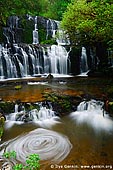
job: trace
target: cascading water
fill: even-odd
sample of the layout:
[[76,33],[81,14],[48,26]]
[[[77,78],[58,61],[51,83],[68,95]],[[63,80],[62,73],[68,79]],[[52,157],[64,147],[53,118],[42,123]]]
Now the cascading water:
[[46,33],[47,31],[46,36],[46,40],[50,38],[51,36],[51,38],[55,38],[58,27],[57,24],[58,21],[52,20],[53,19],[48,19],[46,25]]
[[88,71],[88,63],[87,59],[86,48],[84,47],[82,47],[82,49],[80,61],[80,72],[83,73]]
[[39,44],[38,32],[37,23],[37,15],[35,18],[35,29],[33,31],[33,44]]
[[20,123],[27,122],[32,122],[30,121],[34,122],[43,121],[49,119],[55,118],[57,117],[55,113],[52,109],[52,106],[50,105],[51,108],[47,108],[46,106],[42,106],[42,104],[38,104],[36,105],[40,107],[39,110],[35,109],[29,110],[31,111],[26,111],[24,105],[22,106],[21,104],[21,108],[18,104],[15,104],[15,112],[8,115],[6,118],[8,121],[13,121],[18,124],[18,123],[22,122]]
[[22,45],[13,44],[13,46],[9,48],[0,46],[0,77],[1,79],[6,78],[14,78],[32,76],[36,76],[40,74],[50,74],[48,73],[57,74],[66,74],[70,73],[68,72],[69,62],[68,53],[65,48],[66,47],[54,45],[47,47],[40,46],[36,47],[31,45],[26,45],[22,46]]
[[[6,46],[5,44],[3,48],[1,44],[0,47],[0,79],[27,77],[30,76],[36,76],[42,74],[50,74],[48,73],[57,74],[65,74],[65,75],[69,73],[70,64],[68,55],[69,53],[66,49],[65,47],[61,46],[63,40],[63,45],[66,45],[66,38],[64,41],[64,36],[57,37],[57,41],[58,45],[44,46],[39,45],[38,28],[38,24],[42,24],[41,25],[46,32],[46,37],[44,38],[48,40],[52,38],[56,39],[56,35],[58,30],[61,31],[59,24],[60,22],[55,20],[44,18],[43,17],[26,15],[25,19],[28,24],[29,22],[32,26],[31,29],[34,25],[33,36],[33,41],[32,43],[36,45],[31,45],[21,44],[22,40],[22,36],[20,34],[15,34],[20,31],[22,34],[22,28],[23,30],[21,23],[22,21],[20,17],[14,16],[9,17],[8,21],[7,22],[7,27],[4,27],[3,32],[3,33],[6,38]],[[17,37],[19,35],[21,38]]]
[[[98,131],[102,130],[107,131],[113,131],[113,121],[109,116],[103,109],[103,105],[104,103],[100,101],[92,100],[88,101],[84,101],[79,104],[76,112],[71,113],[70,117],[74,120],[79,124],[85,123],[94,128],[94,130]],[[103,113],[104,111],[104,115]]]
[[68,35],[64,32],[66,31],[62,30],[60,26],[60,22],[58,20],[57,25],[58,29],[57,30],[57,39],[56,40],[59,45],[70,45],[70,41]]
[[55,74],[67,74],[68,72],[67,68],[68,58],[68,53],[64,47],[62,46],[52,45],[51,48],[48,48],[49,59],[51,67],[51,72]]

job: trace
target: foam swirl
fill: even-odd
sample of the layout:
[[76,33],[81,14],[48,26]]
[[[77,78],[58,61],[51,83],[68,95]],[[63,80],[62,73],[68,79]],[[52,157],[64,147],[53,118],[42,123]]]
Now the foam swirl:
[[45,162],[45,161],[50,162],[59,163],[66,158],[70,151],[72,147],[72,145],[66,136],[51,130],[47,130],[42,128],[38,128],[38,129],[32,131],[27,134],[22,135],[12,140],[11,140],[4,144],[4,150],[5,152],[9,152],[13,150],[16,151],[17,155],[17,160],[23,163],[25,163],[26,157],[31,154],[34,153],[40,154],[39,155],[41,160]]

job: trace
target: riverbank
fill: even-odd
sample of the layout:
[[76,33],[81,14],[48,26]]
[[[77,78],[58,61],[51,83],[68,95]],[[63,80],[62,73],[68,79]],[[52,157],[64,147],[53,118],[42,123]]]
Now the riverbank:
[[[42,93],[46,92],[50,92],[54,91],[57,93],[61,93],[67,95],[77,96],[83,94],[90,95],[95,98],[102,98],[103,94],[109,97],[109,96],[112,97],[112,93],[113,89],[112,90],[113,79],[111,78],[105,78],[107,79],[101,78],[95,78],[83,77],[79,77],[75,76],[77,77],[69,77],[63,78],[65,77],[49,79],[45,78],[37,77],[33,78],[23,79],[10,80],[0,81],[0,99],[6,101],[14,101],[19,99],[24,102],[33,102],[42,101],[44,100],[42,94]],[[18,88],[15,87],[20,87]]]

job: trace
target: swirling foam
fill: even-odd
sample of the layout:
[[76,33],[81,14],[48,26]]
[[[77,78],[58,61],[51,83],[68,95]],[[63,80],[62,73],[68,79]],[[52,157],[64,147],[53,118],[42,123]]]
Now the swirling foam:
[[17,160],[23,163],[25,163],[25,161],[27,156],[33,153],[35,153],[39,154],[41,160],[45,162],[45,161],[50,162],[59,163],[66,158],[70,151],[72,147],[72,145],[66,136],[62,135],[62,134],[55,132],[51,130],[47,130],[42,128],[38,128],[38,129],[32,131],[27,134],[20,136],[3,144],[3,152],[9,152],[13,150],[16,151],[17,155]]

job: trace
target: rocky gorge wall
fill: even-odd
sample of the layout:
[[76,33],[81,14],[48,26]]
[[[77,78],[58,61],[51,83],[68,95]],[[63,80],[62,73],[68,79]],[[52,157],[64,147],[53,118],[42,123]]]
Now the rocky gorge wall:
[[5,27],[3,27],[3,31],[4,41],[6,43],[27,43],[31,44],[33,41],[33,30],[37,31],[39,35],[39,42],[43,42],[45,40],[52,38],[58,28],[58,21],[56,21],[42,17],[38,16],[31,16],[27,15],[22,17],[14,16],[10,16],[7,21]]

